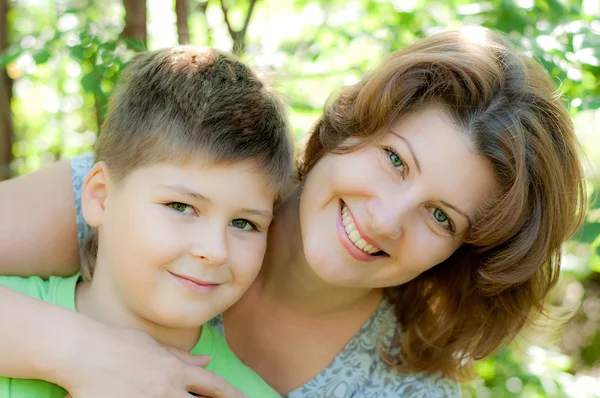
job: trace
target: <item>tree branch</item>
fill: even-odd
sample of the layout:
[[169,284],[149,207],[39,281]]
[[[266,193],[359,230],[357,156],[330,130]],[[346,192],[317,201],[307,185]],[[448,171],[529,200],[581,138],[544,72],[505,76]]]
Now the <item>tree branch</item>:
[[240,32],[242,39],[244,39],[246,34],[247,29],[257,0],[250,0],[250,4],[248,12],[247,12],[243,27]]
[[224,0],[220,1],[222,11],[224,16],[224,19],[231,37],[234,43],[233,48],[233,52],[239,55],[244,51],[245,47],[245,38],[248,26],[256,4],[258,0],[250,0],[249,8],[245,18],[243,26],[241,30],[237,31],[233,28],[229,20],[228,10],[224,3]]
[[225,22],[231,37],[233,40],[235,45],[237,35],[237,31],[235,31],[231,25],[231,24],[228,17],[228,10],[224,3],[224,0],[220,1],[222,11],[223,13]]

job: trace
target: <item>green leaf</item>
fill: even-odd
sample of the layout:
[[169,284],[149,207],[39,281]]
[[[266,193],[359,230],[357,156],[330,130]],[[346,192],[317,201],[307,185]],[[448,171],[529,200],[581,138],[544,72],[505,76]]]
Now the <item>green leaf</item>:
[[33,55],[33,58],[37,65],[43,64],[47,62],[50,58],[51,57],[51,53],[46,49],[42,49],[37,53]]
[[494,378],[496,374],[496,364],[494,358],[488,358],[478,363],[477,363],[475,367],[478,374],[485,380],[490,380]]
[[2,54],[0,56],[0,69],[4,68],[9,64],[16,60],[24,51],[22,49],[15,47],[13,47],[13,48],[6,51]]
[[100,90],[99,85],[99,80],[97,74],[95,70],[93,70],[82,77],[81,82],[81,84],[85,91],[95,93]]
[[84,51],[81,45],[76,45],[72,47],[70,47],[70,49],[71,55],[78,60],[84,59]]
[[146,44],[142,41],[128,38],[124,38],[124,42],[125,42],[127,48],[136,52],[138,52],[147,51]]
[[593,222],[591,223],[585,223],[575,235],[573,238],[576,241],[583,243],[590,243],[596,240],[600,234],[600,222]]

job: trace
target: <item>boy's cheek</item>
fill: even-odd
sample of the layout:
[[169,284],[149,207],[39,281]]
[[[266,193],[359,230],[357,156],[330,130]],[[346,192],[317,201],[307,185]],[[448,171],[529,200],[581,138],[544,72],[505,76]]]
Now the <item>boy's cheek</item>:
[[262,266],[266,249],[266,233],[264,237],[257,237],[251,241],[245,242],[244,247],[239,247],[238,250],[232,250],[232,271],[234,274],[234,278],[245,285],[250,285],[258,274]]

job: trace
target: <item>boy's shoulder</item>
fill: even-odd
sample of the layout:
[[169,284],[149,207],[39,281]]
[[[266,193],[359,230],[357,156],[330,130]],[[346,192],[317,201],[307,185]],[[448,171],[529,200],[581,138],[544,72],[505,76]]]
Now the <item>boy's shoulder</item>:
[[36,276],[29,277],[5,276],[0,276],[0,284],[12,290],[19,292],[28,296],[61,306],[75,311],[75,290],[79,277],[79,273],[66,278],[52,276],[47,279],[43,279]]
[[206,367],[206,369],[222,377],[232,385],[252,398],[257,397],[265,398],[280,397],[267,383],[250,368],[242,363],[235,355],[228,346],[225,340],[214,327],[207,323],[202,326],[201,336],[195,347],[191,350],[191,354],[196,355],[207,355],[211,356],[211,360]]

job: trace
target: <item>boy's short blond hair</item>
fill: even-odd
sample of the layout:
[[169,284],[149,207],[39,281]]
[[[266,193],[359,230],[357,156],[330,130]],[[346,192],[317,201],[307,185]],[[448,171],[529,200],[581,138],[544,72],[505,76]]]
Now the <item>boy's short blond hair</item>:
[[[189,46],[171,48],[137,54],[123,71],[109,103],[108,114],[96,144],[96,161],[105,161],[113,179],[117,184],[135,169],[163,162],[182,162],[200,156],[214,162],[236,162],[254,160],[269,178],[275,192],[281,193],[290,182],[293,153],[291,136],[282,103],[250,68],[232,55],[214,49]],[[81,274],[84,280],[91,280],[97,253],[97,234],[92,230],[82,253]]]

